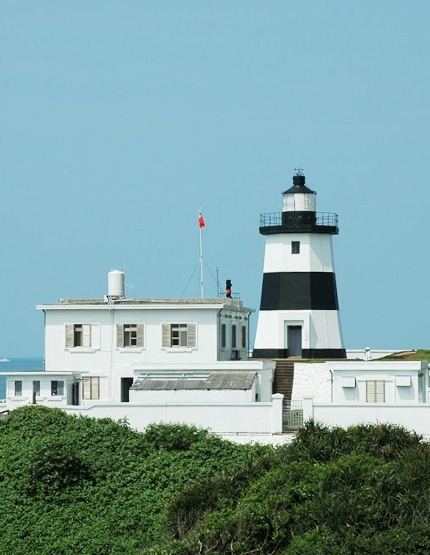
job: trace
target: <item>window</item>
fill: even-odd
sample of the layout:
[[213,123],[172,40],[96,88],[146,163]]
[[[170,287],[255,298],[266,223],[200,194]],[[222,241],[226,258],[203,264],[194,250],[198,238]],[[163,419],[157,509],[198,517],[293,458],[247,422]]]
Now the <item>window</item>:
[[222,324],[221,327],[221,347],[224,348],[226,347],[226,324]]
[[371,403],[381,403],[385,402],[385,382],[382,380],[370,380],[366,382],[366,402]]
[[231,333],[231,341],[232,347],[234,350],[237,346],[237,339],[236,325],[233,324],[232,326]]
[[35,396],[40,396],[40,381],[38,380],[34,380],[33,383],[33,394],[37,395]]
[[77,347],[91,347],[91,324],[66,324],[66,347],[70,348]]
[[54,380],[52,381],[51,382],[51,396],[60,396],[64,395],[64,381],[60,381]]
[[196,347],[196,324],[162,324],[162,347],[185,347],[192,348]]
[[247,344],[247,340],[246,333],[247,329],[246,326],[242,326],[242,331],[241,335],[242,341],[242,345],[241,345],[243,349],[245,349]]
[[92,400],[96,399],[100,399],[100,377],[87,377],[83,379],[83,399]]
[[292,241],[291,244],[291,253],[294,254],[299,254],[300,252],[300,241]]
[[22,396],[22,381],[16,381],[14,382],[15,388],[15,396],[18,397]]
[[144,347],[144,324],[117,324],[117,347]]

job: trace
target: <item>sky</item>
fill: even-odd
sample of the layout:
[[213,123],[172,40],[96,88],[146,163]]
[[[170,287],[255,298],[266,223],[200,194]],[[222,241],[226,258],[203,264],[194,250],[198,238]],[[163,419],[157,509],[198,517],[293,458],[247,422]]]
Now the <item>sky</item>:
[[338,213],[340,234],[333,237],[336,278],[345,348],[397,349],[430,348],[429,298],[430,174],[429,0],[359,0],[235,0],[150,0],[100,0],[64,2],[53,0],[2,0],[0,7],[0,171],[1,289],[0,356],[43,356],[43,313],[35,305],[55,303],[61,298],[100,298],[107,293],[107,274],[112,269],[125,270],[127,298],[200,297],[198,212],[201,208],[207,226],[202,230],[205,297],[217,296],[217,276],[223,290],[227,278],[246,306],[257,310],[250,320],[255,334],[260,299],[265,238],[258,233],[260,213],[281,211],[282,193],[291,186],[295,168],[303,168],[307,185],[317,192],[317,211]]

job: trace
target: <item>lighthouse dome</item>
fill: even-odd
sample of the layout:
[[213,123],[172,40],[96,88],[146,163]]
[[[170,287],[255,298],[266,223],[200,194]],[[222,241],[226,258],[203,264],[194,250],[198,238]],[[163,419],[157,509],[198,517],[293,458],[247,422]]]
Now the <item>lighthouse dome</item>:
[[289,189],[283,192],[283,197],[282,208],[283,212],[292,211],[305,211],[316,212],[316,192],[308,188],[305,184],[305,176],[300,173],[293,176],[293,186]]

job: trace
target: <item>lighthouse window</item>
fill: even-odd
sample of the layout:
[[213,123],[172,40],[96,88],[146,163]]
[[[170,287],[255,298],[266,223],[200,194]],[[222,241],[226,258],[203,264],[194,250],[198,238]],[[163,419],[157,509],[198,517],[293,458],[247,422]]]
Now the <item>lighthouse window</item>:
[[144,324],[117,324],[117,347],[144,347]]
[[186,347],[191,348],[196,347],[196,324],[162,324],[162,347]]
[[70,348],[75,347],[91,347],[91,324],[66,324],[66,347]]
[[292,241],[291,244],[291,253],[294,254],[299,254],[300,252],[300,241]]

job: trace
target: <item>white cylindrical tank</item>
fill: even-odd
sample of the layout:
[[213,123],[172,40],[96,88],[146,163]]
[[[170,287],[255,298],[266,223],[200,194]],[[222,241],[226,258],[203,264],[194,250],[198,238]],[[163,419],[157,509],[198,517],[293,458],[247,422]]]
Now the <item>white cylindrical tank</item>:
[[115,270],[111,270],[108,274],[108,297],[120,298],[124,298],[125,294],[124,295],[125,287],[125,274],[123,271]]

